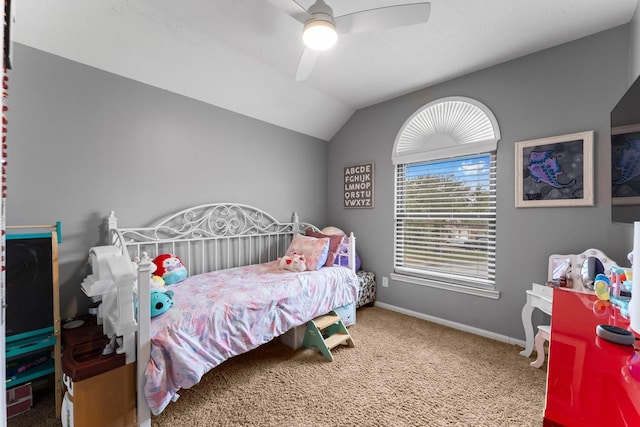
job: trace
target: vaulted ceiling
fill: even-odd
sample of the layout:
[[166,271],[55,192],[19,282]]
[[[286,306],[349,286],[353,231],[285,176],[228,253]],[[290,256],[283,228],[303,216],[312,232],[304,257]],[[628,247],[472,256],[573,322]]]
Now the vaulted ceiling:
[[[431,0],[430,17],[425,24],[373,32],[343,35],[332,49],[321,53],[309,78],[304,81],[295,81],[296,69],[303,51],[301,36],[302,25],[284,12],[292,0],[68,0],[60,1],[14,0],[13,41],[192,98],[263,121],[329,141],[356,110],[459,76],[627,23],[633,16],[638,0]],[[326,0],[337,16],[364,9],[406,3],[415,3],[419,0]],[[314,0],[297,0],[302,7],[309,7]],[[14,57],[14,69],[19,73],[20,59]]]

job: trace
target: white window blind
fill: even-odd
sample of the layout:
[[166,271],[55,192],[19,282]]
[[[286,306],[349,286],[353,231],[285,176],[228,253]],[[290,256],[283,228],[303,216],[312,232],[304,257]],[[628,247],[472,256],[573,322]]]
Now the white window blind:
[[398,134],[393,149],[392,160],[394,164],[407,163],[497,151],[497,143],[500,138],[500,132],[496,119],[490,110],[481,102],[465,97],[448,97],[436,100],[419,109],[407,120]]
[[395,230],[394,271],[398,274],[416,277],[444,285],[458,285],[489,290],[495,290],[496,194],[496,153],[492,152],[435,160],[396,164],[395,213]]

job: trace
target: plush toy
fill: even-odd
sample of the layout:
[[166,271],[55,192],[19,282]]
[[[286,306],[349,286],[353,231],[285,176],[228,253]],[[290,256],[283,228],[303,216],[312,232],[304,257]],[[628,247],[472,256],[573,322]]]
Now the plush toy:
[[279,267],[282,269],[301,272],[306,270],[306,267],[304,255],[295,253],[291,254],[293,255],[289,255],[283,256],[280,260]]
[[156,289],[152,289],[150,293],[150,316],[154,317],[164,313],[173,305],[173,300],[174,292],[170,290],[165,291]]
[[183,280],[187,277],[187,271],[179,257],[172,254],[161,254],[154,258],[153,262],[157,267],[155,274],[164,280],[165,284],[170,285],[177,283]]
[[160,288],[164,287],[166,283],[165,282],[162,277],[155,275],[153,275],[152,274],[150,283],[151,287],[156,287]]
[[[154,274],[158,268],[154,263],[151,263],[150,268],[151,277],[150,280],[150,288],[153,289],[162,289],[165,285],[165,281],[159,276],[155,274]],[[137,263],[140,260],[136,260]]]

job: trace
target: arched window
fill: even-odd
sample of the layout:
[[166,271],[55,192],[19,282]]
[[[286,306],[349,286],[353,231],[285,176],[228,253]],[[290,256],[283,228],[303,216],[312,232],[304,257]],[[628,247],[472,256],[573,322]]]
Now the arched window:
[[494,114],[483,104],[470,98],[450,97],[431,102],[414,113],[405,123],[397,135],[391,158],[396,167],[395,186],[395,225],[394,268],[393,279],[496,298],[500,297],[495,287],[496,195],[496,153],[500,132]]

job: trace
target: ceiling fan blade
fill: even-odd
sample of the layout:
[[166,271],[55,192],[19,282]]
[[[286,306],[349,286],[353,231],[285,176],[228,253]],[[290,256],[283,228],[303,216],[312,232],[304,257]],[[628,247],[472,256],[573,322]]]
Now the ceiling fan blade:
[[319,51],[307,48],[305,48],[301,57],[296,74],[295,81],[303,81],[307,79],[311,73],[315,64],[316,60],[320,53]]
[[280,9],[301,23],[304,24],[311,16],[306,9],[294,0],[267,0],[276,7]]
[[340,16],[335,18],[336,28],[339,33],[353,33],[387,29],[412,25],[423,23],[428,20],[430,13],[430,2],[421,2],[423,3],[408,4],[392,6],[360,11],[345,15]]

